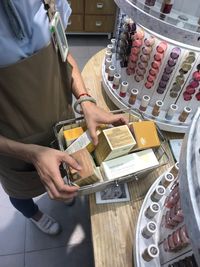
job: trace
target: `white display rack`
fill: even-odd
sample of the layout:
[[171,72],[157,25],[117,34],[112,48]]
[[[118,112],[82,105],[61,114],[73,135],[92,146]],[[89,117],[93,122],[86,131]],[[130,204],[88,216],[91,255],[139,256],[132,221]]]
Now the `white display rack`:
[[[162,241],[160,244],[160,240],[163,240],[164,236],[166,237],[172,230],[165,229],[165,233],[161,232],[161,228],[162,218],[165,213],[166,209],[164,205],[165,199],[170,193],[173,182],[167,187],[165,196],[160,199],[158,203],[160,206],[161,210],[153,219],[149,219],[145,216],[145,212],[152,202],[151,196],[155,190],[155,188],[159,185],[161,180],[163,176],[166,172],[159,177],[157,179],[152,185],[147,194],[142,205],[138,219],[136,230],[135,238],[134,253],[134,263],[136,267],[168,267],[170,263],[174,261],[177,257],[179,261],[180,260],[192,255],[192,249],[190,245],[187,247],[176,253],[174,252],[165,252],[163,248]],[[155,258],[148,262],[143,259],[142,254],[149,244],[156,244],[159,248],[159,257]],[[147,239],[142,235],[142,231],[149,221],[154,221],[157,225],[157,231],[151,238]],[[177,228],[183,225],[185,223],[180,223],[177,227],[173,229],[173,232]]]
[[[146,110],[144,114],[143,112],[143,117],[148,120],[154,120],[157,124],[159,128],[165,131],[175,132],[180,133],[185,133],[187,130],[191,122],[191,119],[192,115],[189,115],[186,122],[182,123],[178,121],[178,116],[180,115],[179,113],[175,114],[173,120],[169,121],[165,119],[165,116],[166,112],[161,110],[160,112],[159,119],[156,117],[152,115],[152,111],[153,107],[149,105]],[[123,98],[119,96],[119,89],[116,89],[118,90],[112,88],[112,82],[108,81],[107,75],[108,77],[108,75],[105,71],[105,65],[103,60],[102,69],[102,83],[107,95],[114,104],[121,109],[124,108],[129,108],[131,113],[136,113],[139,108],[141,102],[138,98],[133,106],[128,103],[129,95],[130,97],[130,92],[128,92],[126,97]],[[131,84],[130,87],[131,89]]]
[[[121,10],[130,17],[136,21],[138,25],[142,25],[143,27],[147,28],[152,31],[166,37],[177,41],[183,44],[199,47],[200,43],[200,34],[198,29],[199,27],[198,21],[199,17],[194,15],[197,10],[198,1],[193,0],[187,1],[187,5],[186,7],[188,13],[189,9],[193,15],[186,14],[181,11],[182,5],[182,1],[179,1],[178,6],[171,11],[170,14],[165,14],[165,20],[158,19],[160,18],[160,9],[161,5],[160,1],[156,1],[155,5],[150,7],[144,4],[146,0],[115,0],[116,3]],[[189,19],[187,21],[181,20],[179,15],[183,15]],[[148,8],[148,12],[144,11]],[[192,6],[192,11],[190,10]]]
[[181,201],[184,214],[188,214],[185,219],[190,235],[193,251],[199,265],[200,267],[200,107],[196,113],[194,117],[189,131],[185,137],[183,143],[180,156],[180,181]]

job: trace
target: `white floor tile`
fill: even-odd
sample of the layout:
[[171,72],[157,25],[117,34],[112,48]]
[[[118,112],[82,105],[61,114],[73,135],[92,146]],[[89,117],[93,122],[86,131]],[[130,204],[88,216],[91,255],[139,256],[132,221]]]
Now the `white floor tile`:
[[4,255],[18,253],[23,253],[24,251],[25,235],[25,218],[18,212],[13,209],[2,207],[0,207],[0,255]]
[[13,254],[15,255],[0,256],[0,267],[23,267],[24,265],[24,254]]

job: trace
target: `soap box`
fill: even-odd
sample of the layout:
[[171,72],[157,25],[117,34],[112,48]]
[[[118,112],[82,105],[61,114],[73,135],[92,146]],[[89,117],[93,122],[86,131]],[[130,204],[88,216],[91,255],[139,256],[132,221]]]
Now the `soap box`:
[[69,169],[71,176],[72,181],[76,184],[80,186],[91,184],[101,180],[101,177],[100,172],[96,166],[93,159],[90,154],[87,150],[88,149],[84,148],[71,154],[72,157],[78,162],[82,169],[79,171],[76,170],[70,167]]
[[108,160],[124,155],[128,154],[129,152],[136,144],[135,140],[127,125],[123,125],[121,126],[115,127],[107,129],[105,129],[100,133],[99,137],[99,141],[97,147],[96,147],[94,152],[95,158],[97,162],[99,165],[104,161]]
[[67,147],[71,145],[76,139],[84,133],[84,131],[82,127],[75,127],[77,128],[68,129],[63,131],[64,139],[65,137],[66,147]]
[[111,180],[119,178],[125,176],[132,174],[130,173],[135,173],[140,171],[146,169],[158,166],[160,164],[159,163],[152,149],[148,149],[142,151],[131,153],[131,154],[116,158],[108,161],[102,162],[100,169],[103,175],[107,180]]
[[144,149],[159,147],[160,146],[160,142],[157,131],[155,123],[152,121],[139,121],[141,122],[136,122],[130,123],[130,129],[134,136],[137,144],[134,148],[134,150],[137,149],[139,150]]

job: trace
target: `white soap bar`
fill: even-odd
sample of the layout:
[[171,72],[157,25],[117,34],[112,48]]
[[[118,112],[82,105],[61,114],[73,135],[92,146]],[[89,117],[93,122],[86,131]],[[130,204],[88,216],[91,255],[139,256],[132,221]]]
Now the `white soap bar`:
[[136,172],[147,169],[148,168],[154,167],[159,165],[159,163],[152,149],[148,149],[139,152],[131,153],[131,154],[116,158],[108,161],[102,162],[101,166],[101,170],[103,174],[107,180],[111,180],[122,177],[123,176],[129,175]]

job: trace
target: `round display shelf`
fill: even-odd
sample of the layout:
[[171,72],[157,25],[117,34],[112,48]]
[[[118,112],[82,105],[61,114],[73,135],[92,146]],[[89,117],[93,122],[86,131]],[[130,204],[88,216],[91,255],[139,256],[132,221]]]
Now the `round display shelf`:
[[191,124],[190,129],[185,138],[181,150],[179,179],[180,183],[181,201],[184,214],[188,214],[191,216],[186,216],[185,220],[191,240],[191,244],[196,258],[198,263],[200,263],[200,109],[199,107],[193,119]]
[[126,14],[130,17],[139,25],[148,29],[153,32],[165,37],[173,40],[180,43],[187,48],[192,49],[192,46],[196,50],[200,50],[200,34],[199,30],[200,26],[198,23],[198,18],[187,14],[181,14],[183,13],[173,9],[170,14],[164,14],[164,20],[159,18],[161,17],[160,9],[161,5],[158,1],[152,8],[146,5],[140,0],[115,0],[118,7]]
[[[189,212],[184,215],[184,220],[171,228],[165,226],[166,222],[166,215],[169,211],[169,207],[165,207],[166,201],[175,187],[174,186],[178,180],[171,181],[165,189],[166,190],[162,195],[162,196],[159,200],[155,201],[153,197],[154,197],[159,188],[162,184],[163,177],[168,173],[164,172],[152,185],[147,193],[142,205],[138,219],[137,224],[135,238],[135,242],[133,254],[134,254],[134,262],[135,266],[140,267],[147,267],[152,266],[157,267],[164,266],[162,267],[177,266],[173,265],[190,257],[194,254],[197,263],[199,262],[196,256],[195,249],[199,248],[190,246],[194,241],[195,236],[190,236],[190,243],[187,244],[176,250],[170,251],[166,251],[165,244],[166,239],[169,239],[170,236],[181,229],[186,226],[187,229],[190,235],[189,228],[186,222],[187,222],[188,217],[193,217]],[[170,168],[167,172],[171,172]],[[149,251],[152,252],[150,255]],[[169,245],[171,246],[171,242]]]
[[[163,222],[163,216],[166,210],[164,204],[167,196],[170,194],[172,185],[174,182],[169,183],[164,194],[159,201],[153,202],[152,197],[156,189],[161,185],[161,181],[166,173],[170,172],[171,168],[165,172],[159,177],[156,180],[152,185],[146,195],[141,208],[137,223],[135,238],[134,259],[135,266],[140,267],[145,267],[152,266],[157,267],[164,266],[168,266],[167,262],[173,261],[174,256],[180,256],[180,252],[178,255],[171,254],[167,254],[168,260],[166,260],[166,253],[163,249],[163,243],[159,241],[161,241],[168,232],[167,229],[164,234],[161,230],[161,226]],[[159,253],[157,257],[154,258],[147,262],[144,258],[145,250],[151,245],[155,245],[158,249]],[[153,205],[159,205],[159,210],[156,215],[152,218],[148,218],[146,214]],[[154,230],[149,238],[148,234],[147,226],[149,224],[149,229]],[[188,254],[188,249],[184,249],[184,254]],[[150,225],[152,223],[156,225],[154,229]]]
[[[159,256],[153,259],[149,262],[144,260],[143,256],[142,256],[145,250],[150,244],[154,244],[158,247],[159,246],[160,234],[161,234],[159,229],[162,221],[163,210],[165,198],[169,193],[170,191],[170,185],[166,190],[166,194],[160,199],[158,203],[160,207],[160,211],[154,218],[150,219],[145,216],[145,213],[148,208],[153,202],[151,199],[151,197],[154,192],[156,188],[160,183],[161,180],[163,176],[166,172],[159,177],[157,179],[152,185],[146,195],[141,208],[137,223],[135,238],[135,242],[133,254],[134,256],[134,262],[135,266],[140,267],[150,267],[148,266],[161,267],[160,258],[161,251],[159,252]],[[142,234],[143,230],[149,221],[153,221],[157,226],[157,230],[149,239],[145,238]]]
[[[169,120],[165,119],[166,111],[160,111],[159,118],[156,117],[152,115],[152,113],[153,107],[149,105],[146,110],[146,111],[142,113],[144,119],[150,120],[154,120],[157,124],[159,128],[165,131],[181,133],[185,133],[187,130],[190,124],[191,120],[191,115],[187,118],[186,122],[179,122],[178,120],[179,114],[178,113],[174,115],[173,120]],[[128,103],[129,95],[130,97],[130,92],[127,93],[126,97],[120,97],[119,93],[119,89],[117,90],[112,88],[112,82],[108,81],[107,74],[105,71],[105,65],[103,62],[102,67],[102,82],[106,93],[112,102],[120,109],[129,108],[131,113],[135,114],[136,112],[141,113],[139,110],[140,104],[141,102],[138,98],[133,106]]]

